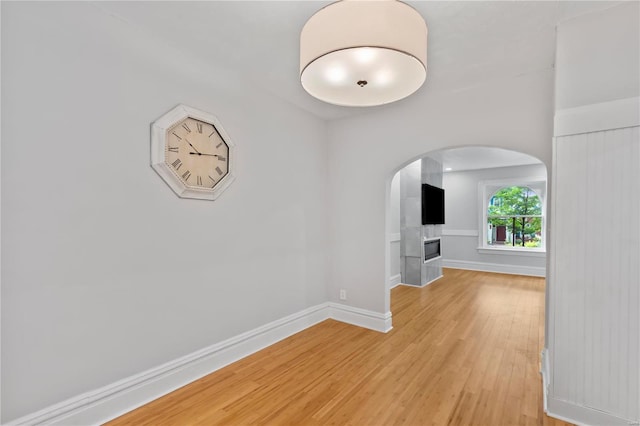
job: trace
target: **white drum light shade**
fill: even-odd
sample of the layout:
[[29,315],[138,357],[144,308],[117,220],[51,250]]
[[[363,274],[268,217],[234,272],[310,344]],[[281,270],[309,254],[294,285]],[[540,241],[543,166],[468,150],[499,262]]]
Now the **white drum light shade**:
[[405,98],[421,87],[426,77],[427,29],[424,19],[416,10],[404,3],[394,0],[344,0],[331,4],[320,10],[309,19],[301,32],[300,49],[300,69],[302,86],[311,95],[325,102],[346,106],[369,106],[385,104]]

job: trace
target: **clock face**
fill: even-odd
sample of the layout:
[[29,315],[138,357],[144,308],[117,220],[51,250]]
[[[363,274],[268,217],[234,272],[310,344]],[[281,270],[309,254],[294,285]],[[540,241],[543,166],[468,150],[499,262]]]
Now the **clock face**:
[[166,133],[165,154],[165,163],[175,175],[185,186],[197,189],[212,189],[229,173],[229,147],[214,125],[191,117],[186,117],[168,129]]

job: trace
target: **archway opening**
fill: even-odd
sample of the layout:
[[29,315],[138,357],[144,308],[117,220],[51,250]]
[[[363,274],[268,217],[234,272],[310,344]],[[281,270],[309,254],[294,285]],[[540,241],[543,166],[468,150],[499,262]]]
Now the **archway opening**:
[[[387,279],[389,291],[398,285],[422,287],[438,281],[446,268],[461,269],[546,277],[546,222],[547,169],[540,160],[527,154],[493,147],[456,147],[429,152],[398,166],[390,177],[387,212]],[[424,185],[441,189],[444,194],[444,223],[429,223],[423,219],[430,210],[442,208],[432,199],[425,199]]]

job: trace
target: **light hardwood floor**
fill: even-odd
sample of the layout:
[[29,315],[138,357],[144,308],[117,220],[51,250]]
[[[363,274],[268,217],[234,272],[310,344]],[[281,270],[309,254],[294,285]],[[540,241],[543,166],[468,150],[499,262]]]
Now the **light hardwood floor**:
[[391,293],[394,330],[384,334],[329,320],[308,329],[199,380],[113,421],[108,425],[271,424],[312,425],[448,425],[549,425],[565,423],[546,416],[542,410],[542,390],[539,368],[540,352],[543,346],[544,318],[544,280],[539,278],[445,269],[443,278],[423,289],[404,286],[397,286]]

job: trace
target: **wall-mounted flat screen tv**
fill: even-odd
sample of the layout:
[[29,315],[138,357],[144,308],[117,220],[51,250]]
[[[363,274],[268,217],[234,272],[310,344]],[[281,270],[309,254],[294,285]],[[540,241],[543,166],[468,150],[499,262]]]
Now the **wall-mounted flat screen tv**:
[[443,189],[427,184],[422,184],[422,225],[433,224],[445,224],[445,193]]

